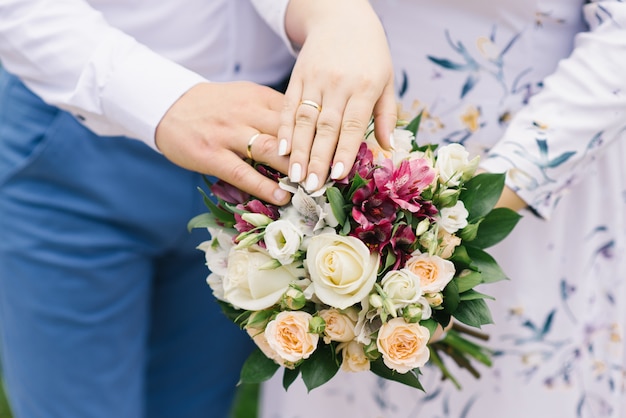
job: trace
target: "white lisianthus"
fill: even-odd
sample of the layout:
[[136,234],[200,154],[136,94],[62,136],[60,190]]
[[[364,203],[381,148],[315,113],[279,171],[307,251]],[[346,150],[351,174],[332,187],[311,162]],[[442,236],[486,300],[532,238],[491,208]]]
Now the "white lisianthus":
[[265,229],[264,241],[269,254],[283,265],[287,265],[293,263],[295,256],[301,245],[303,234],[294,224],[287,220],[280,219],[267,225]]
[[463,201],[459,200],[454,206],[441,209],[437,223],[445,230],[449,233],[452,234],[466,227],[468,223],[467,220],[469,214],[464,205]]
[[365,354],[364,345],[356,341],[350,341],[348,342],[343,342],[337,346],[337,351],[341,351],[342,355],[342,359],[341,370],[349,372],[358,372],[370,370],[370,362]]
[[436,255],[422,254],[415,252],[407,262],[404,267],[409,270],[419,277],[422,294],[431,293],[436,293],[442,291],[445,287],[452,279],[455,272],[455,268],[453,263]]
[[229,254],[228,269],[223,281],[225,300],[238,308],[255,311],[265,309],[270,307],[278,302],[291,283],[304,287],[309,281],[299,279],[304,273],[303,269],[299,269],[293,264],[265,270],[264,266],[271,264],[274,260],[265,250],[257,245],[252,246],[240,249],[233,248]]
[[205,259],[208,267],[212,272],[222,276],[226,274],[228,263],[228,256],[231,249],[234,245],[233,239],[235,235],[233,232],[219,228],[208,228],[211,235],[211,240],[201,243],[197,248],[205,252]]
[[420,279],[418,276],[408,269],[402,269],[398,270],[392,270],[386,273],[381,282],[382,288],[388,299],[390,299],[396,309],[401,309],[410,304],[416,303],[422,295],[420,284]]
[[383,324],[379,330],[377,340],[377,345],[378,349],[382,355],[384,364],[389,368],[400,373],[406,373],[411,370],[425,365],[429,358],[430,352],[427,346],[430,334],[427,328],[416,323],[408,323],[402,318],[395,318]]
[[362,241],[355,237],[338,235],[334,233],[325,233],[311,238],[307,249],[306,262],[316,296],[325,304],[341,309],[345,309],[366,298],[372,289],[376,280],[377,271],[379,263],[379,253],[371,254],[368,248]]
[[454,143],[442,147],[438,149],[435,167],[438,171],[440,183],[453,187],[458,186],[466,171],[473,166],[475,171],[475,166],[478,162],[475,158],[470,164],[469,157],[469,153],[462,145]]
[[404,129],[395,129],[393,133],[394,145],[392,152],[392,158],[393,162],[397,165],[401,161],[410,157],[415,157],[415,153],[411,154],[411,150],[413,145],[413,141],[415,138],[412,132],[408,130]]
[[267,324],[264,334],[270,348],[285,361],[295,363],[310,356],[316,350],[320,335],[309,333],[309,323],[313,317],[309,313],[302,311],[282,311],[275,318]]
[[333,308],[321,310],[319,313],[320,317],[323,318],[326,324],[324,331],[324,342],[328,345],[331,341],[344,342],[352,341],[355,337],[355,328],[358,317],[358,312],[353,306],[343,311]]

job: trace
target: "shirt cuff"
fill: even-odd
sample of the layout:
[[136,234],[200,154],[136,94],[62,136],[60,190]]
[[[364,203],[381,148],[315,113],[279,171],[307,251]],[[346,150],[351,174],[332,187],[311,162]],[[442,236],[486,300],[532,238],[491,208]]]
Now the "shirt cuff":
[[283,41],[292,55],[297,56],[299,49],[295,47],[287,35],[286,30],[285,21],[287,8],[290,0],[251,0],[253,5],[264,20],[275,32]]

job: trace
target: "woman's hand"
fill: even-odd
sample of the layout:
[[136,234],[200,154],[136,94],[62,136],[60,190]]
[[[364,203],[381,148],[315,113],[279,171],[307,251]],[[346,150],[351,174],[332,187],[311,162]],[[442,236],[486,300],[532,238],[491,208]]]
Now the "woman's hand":
[[290,155],[289,166],[289,176],[293,182],[303,182],[308,191],[315,191],[324,184],[332,165],[331,178],[340,179],[347,175],[355,160],[358,149],[373,114],[375,121],[375,134],[378,141],[385,150],[391,148],[391,136],[396,123],[397,114],[393,88],[393,70],[386,37],[381,24],[367,0],[291,0],[287,9],[286,24],[287,34],[295,45],[302,45],[285,97],[278,134],[280,155]]

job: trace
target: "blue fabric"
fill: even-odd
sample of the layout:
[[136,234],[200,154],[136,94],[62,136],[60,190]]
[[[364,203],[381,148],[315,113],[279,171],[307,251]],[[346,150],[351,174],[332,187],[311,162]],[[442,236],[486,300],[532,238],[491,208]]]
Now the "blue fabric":
[[3,372],[15,417],[99,418],[227,417],[241,365],[251,348],[250,339],[221,313],[205,281],[207,273],[202,253],[194,247],[209,236],[205,231],[186,232],[187,220],[205,210],[196,187],[202,184],[200,176],[175,166],[139,141],[120,137],[98,137],[79,124],[71,115],[43,103],[16,79],[2,71],[0,75],[0,323]]

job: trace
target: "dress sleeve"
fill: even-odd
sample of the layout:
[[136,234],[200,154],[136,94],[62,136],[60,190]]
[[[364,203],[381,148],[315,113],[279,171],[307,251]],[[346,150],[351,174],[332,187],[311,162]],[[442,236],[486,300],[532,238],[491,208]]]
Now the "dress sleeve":
[[287,9],[290,0],[251,0],[254,7],[264,20],[280,37],[293,55],[297,55],[297,50],[290,40],[286,32],[285,21]]
[[100,135],[127,135],[141,140],[155,149],[154,137],[156,126],[170,106],[185,92],[194,85],[205,80],[199,75],[157,54],[128,35],[108,24],[100,13],[82,0],[3,0],[0,4],[0,60],[7,70],[21,79],[26,85],[46,102],[71,112],[89,128]]
[[619,1],[597,1],[586,5],[584,9],[585,17],[589,25],[589,31],[578,34],[572,54],[560,62],[555,72],[544,80],[544,88],[530,100],[527,106],[520,110],[512,120],[502,139],[491,150],[482,165],[486,170],[494,172],[507,172],[507,184],[541,217],[548,218],[560,199],[586,172],[585,168],[612,142],[621,139],[626,129],[626,3]]

